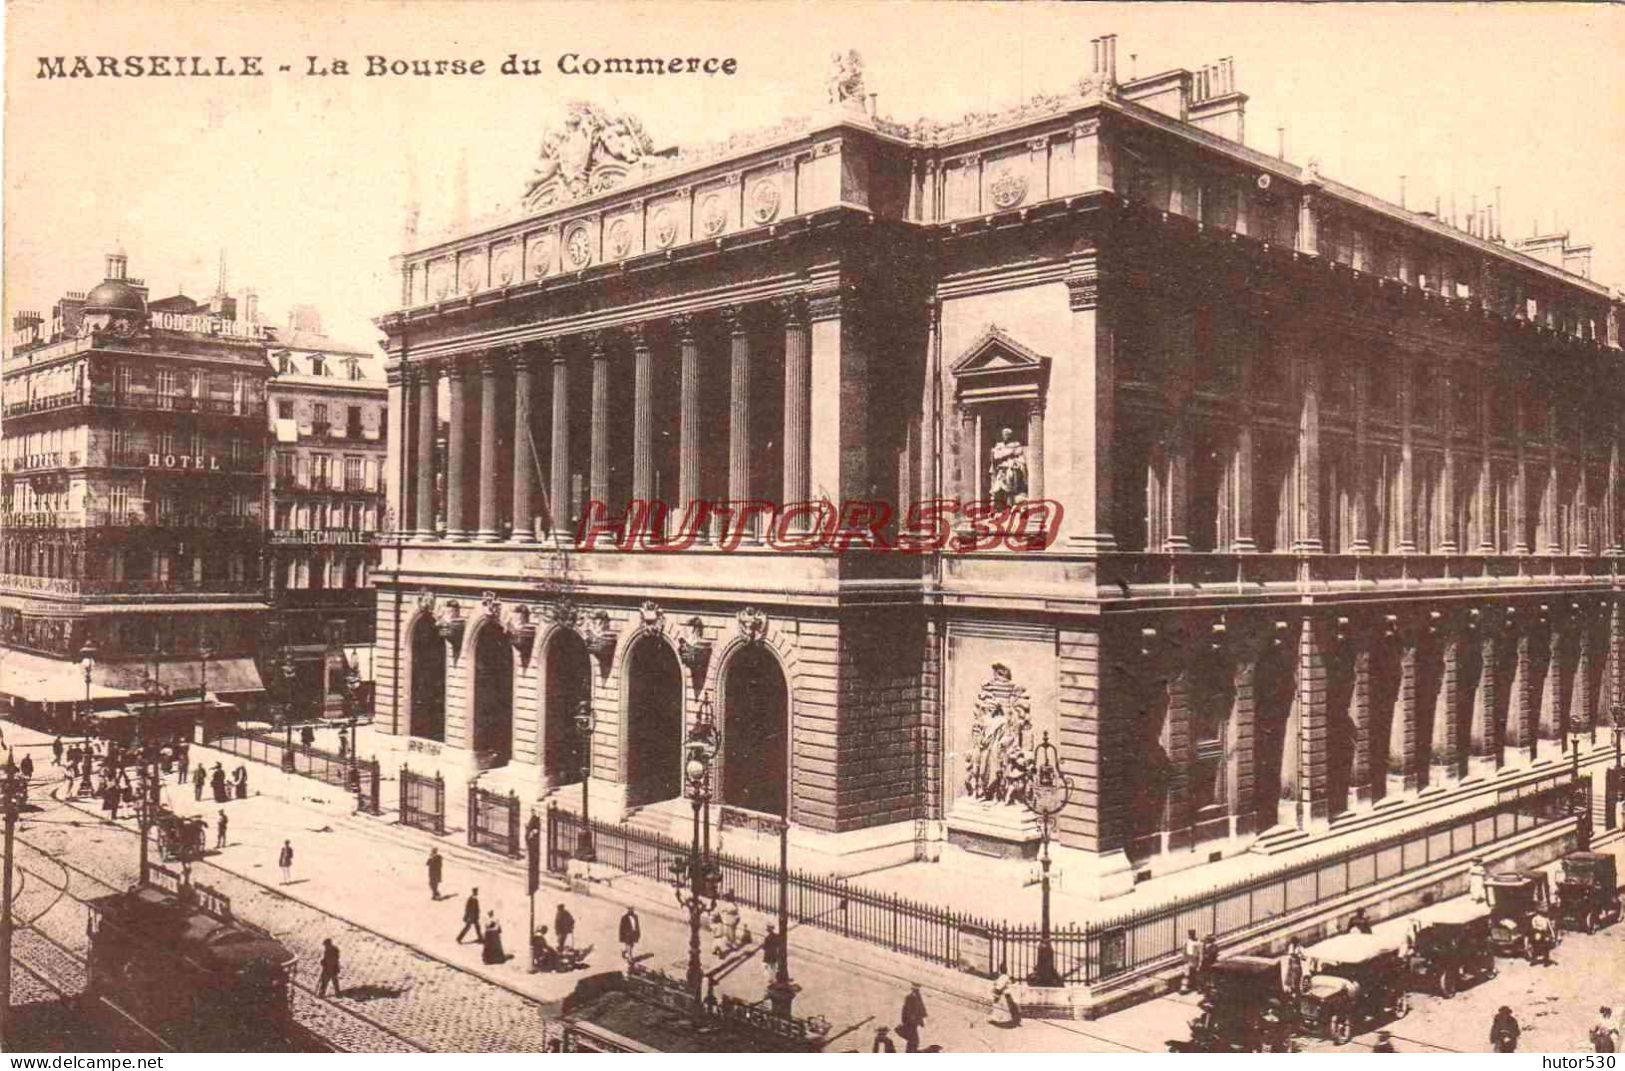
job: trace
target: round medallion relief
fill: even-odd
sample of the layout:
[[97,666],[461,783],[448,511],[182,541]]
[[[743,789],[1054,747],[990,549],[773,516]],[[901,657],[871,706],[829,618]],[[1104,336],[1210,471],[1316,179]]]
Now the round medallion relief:
[[497,285],[506,286],[514,282],[517,274],[518,262],[517,250],[510,246],[501,251],[494,260],[493,267],[493,275]]
[[677,226],[676,215],[668,205],[657,210],[652,221],[652,236],[657,247],[662,249],[671,247],[675,238]]
[[623,219],[615,222],[609,230],[608,239],[609,250],[612,256],[616,259],[624,258],[630,251],[632,246],[632,238],[631,225]]
[[700,219],[702,230],[706,236],[711,237],[720,234],[726,224],[727,214],[721,195],[713,193],[703,199],[700,209]]
[[551,269],[554,257],[554,243],[550,235],[533,240],[528,248],[527,257],[527,265],[531,278],[539,278],[546,276]]
[[429,275],[429,296],[434,299],[442,299],[448,296],[451,290],[452,282],[452,272],[450,263],[445,261],[436,262],[431,268]]
[[750,199],[752,217],[757,224],[767,223],[776,217],[780,207],[781,195],[778,183],[771,179],[762,179],[754,185]]
[[462,293],[471,293],[480,288],[481,276],[481,265],[479,261],[471,259],[463,263],[460,270],[459,288]]
[[994,205],[1002,209],[1008,209],[1021,203],[1027,191],[1027,180],[1025,176],[1014,172],[1007,167],[1001,167],[994,175],[989,184],[989,192]]
[[565,254],[568,264],[573,268],[583,268],[590,263],[592,254],[591,241],[586,224],[578,224],[567,233],[565,240]]

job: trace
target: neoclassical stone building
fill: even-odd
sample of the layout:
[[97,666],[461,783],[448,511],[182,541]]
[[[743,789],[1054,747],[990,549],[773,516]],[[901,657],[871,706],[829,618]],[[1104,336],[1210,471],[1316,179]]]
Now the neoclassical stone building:
[[[520,212],[401,256],[401,308],[380,318],[390,356],[389,498],[398,524],[378,573],[378,723],[539,792],[580,782],[576,712],[592,707],[591,792],[610,818],[677,799],[685,727],[706,711],[721,727],[717,790],[726,809],[787,815],[807,849],[870,866],[942,840],[994,855],[1028,852],[1034,833],[1020,801],[1031,747],[1048,733],[1074,786],[1058,832],[1075,876],[1112,892],[1140,872],[1281,847],[1449,805],[1555,764],[1569,732],[1589,751],[1621,675],[1618,298],[1585,276],[1587,250],[1544,238],[1520,252],[1487,211],[1458,227],[1243,145],[1244,103],[1229,63],[1119,83],[1111,38],[1079,86],[1005,114],[906,126],[880,118],[855,68],[832,80],[828,110],[709,150],[659,154],[637,121],[583,104],[547,143]],[[576,546],[586,502],[662,501],[678,513],[692,500],[884,501],[903,517],[915,503],[1009,497],[1059,503],[1057,537],[1044,549],[787,549],[755,527],[731,550],[708,529],[681,551]],[[435,437],[449,423],[445,466],[437,472]]]

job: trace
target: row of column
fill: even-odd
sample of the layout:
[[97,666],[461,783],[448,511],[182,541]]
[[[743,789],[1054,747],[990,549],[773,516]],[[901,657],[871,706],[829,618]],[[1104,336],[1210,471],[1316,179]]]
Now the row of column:
[[[415,500],[407,515],[414,538],[436,539],[434,446],[438,422],[438,377],[448,381],[449,437],[446,465],[446,539],[535,542],[533,517],[540,515],[554,539],[571,538],[564,512],[571,497],[571,348],[560,338],[546,338],[536,344],[407,365],[403,378],[416,414],[416,447],[403,490]],[[811,342],[807,303],[797,296],[771,302],[785,334],[782,493],[786,504],[810,499],[811,437]],[[735,500],[749,499],[752,449],[751,381],[755,359],[747,328],[754,306],[731,306],[720,310],[729,337],[728,496]],[[700,498],[700,444],[710,425],[702,426],[699,345],[694,314],[680,314],[669,319],[680,365],[678,509]],[[645,323],[622,329],[633,354],[632,498],[649,501],[654,492],[654,353]],[[608,502],[610,466],[610,390],[609,331],[593,331],[580,336],[591,370],[589,493],[594,500]],[[549,368],[552,380],[551,459],[545,511],[541,510],[540,451],[530,434],[540,378]],[[512,408],[512,532],[501,531],[499,421],[509,403]],[[470,408],[477,398],[479,413],[477,486],[470,487]],[[512,399],[503,397],[504,371],[512,372]]]

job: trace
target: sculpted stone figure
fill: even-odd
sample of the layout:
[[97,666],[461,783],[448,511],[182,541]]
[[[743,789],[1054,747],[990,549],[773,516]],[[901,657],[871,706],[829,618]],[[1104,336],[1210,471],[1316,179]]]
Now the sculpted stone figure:
[[563,123],[544,137],[533,175],[526,188],[526,202],[539,206],[609,188],[623,180],[627,169],[653,153],[653,145],[637,119],[626,115],[613,116],[591,103],[578,101],[569,104]]
[[1024,500],[1028,489],[1028,471],[1026,446],[1015,440],[1013,430],[1007,427],[1001,430],[1000,441],[992,446],[989,476],[990,497],[998,507],[1004,508]]
[[839,51],[832,53],[832,72],[828,80],[829,102],[834,105],[843,105],[852,100],[861,105],[865,92],[862,57],[856,50],[848,50],[844,55]]
[[1031,731],[1030,704],[1026,689],[1014,683],[1009,667],[1002,663],[993,663],[993,675],[980,689],[976,700],[971,732],[971,745],[966,757],[965,794],[976,800],[1010,804],[1024,802],[1032,764],[1030,740]]

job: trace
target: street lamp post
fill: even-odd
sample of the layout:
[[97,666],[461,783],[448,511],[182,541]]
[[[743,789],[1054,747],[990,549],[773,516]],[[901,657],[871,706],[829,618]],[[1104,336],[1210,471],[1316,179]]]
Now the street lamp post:
[[281,678],[282,707],[285,732],[285,746],[282,758],[282,770],[286,773],[292,773],[295,767],[292,734],[294,715],[293,687],[298,670],[289,651],[284,644],[280,649],[272,664],[273,672]]
[[85,700],[81,728],[84,738],[84,753],[88,755],[90,742],[90,731],[92,712],[92,700],[91,696],[92,676],[97,649],[93,641],[87,639],[80,652],[80,661],[85,688]]
[[1042,899],[1040,940],[1035,967],[1028,980],[1033,986],[1056,987],[1063,985],[1062,976],[1056,967],[1051,932],[1050,840],[1053,821],[1064,808],[1070,796],[1072,782],[1060,773],[1058,752],[1045,732],[1034,754],[1034,781],[1028,795],[1027,806],[1038,818],[1040,830],[1041,893]]
[[360,784],[357,769],[357,699],[361,682],[359,674],[354,667],[348,667],[345,672],[343,682],[348,719],[347,783],[360,798]]
[[[149,734],[149,725],[156,723],[158,701],[169,693],[159,678],[162,648],[155,646],[148,661],[148,673],[143,683],[148,699],[148,717],[138,721],[136,748],[139,765],[140,789],[137,805],[137,820],[140,837],[139,854],[139,884],[147,884],[149,862],[148,833],[155,818],[158,805],[157,749]],[[116,780],[111,791],[118,791]]]
[[779,945],[775,979],[768,988],[769,1002],[774,1014],[788,1018],[792,1016],[792,1006],[798,987],[792,982],[788,965],[788,935],[789,923],[788,900],[788,835],[790,824],[787,817],[779,820],[779,870],[778,925]]
[[581,815],[582,827],[578,838],[577,855],[582,861],[591,862],[596,858],[590,821],[589,806],[589,784],[592,768],[592,739],[594,727],[594,715],[590,698],[582,698],[578,703],[575,715],[575,720],[581,751],[581,768],[582,786]]
[[198,649],[198,653],[200,664],[200,687],[198,705],[198,714],[199,724],[203,724],[207,699],[207,667],[209,662],[216,654],[214,647],[208,637],[204,636],[201,640]]
[[698,1004],[702,999],[704,975],[701,958],[701,923],[703,914],[716,908],[718,877],[716,869],[702,852],[701,815],[709,800],[709,779],[711,763],[716,753],[716,732],[714,723],[706,716],[706,709],[703,704],[699,717],[690,728],[687,747],[688,757],[684,770],[692,805],[692,837],[689,859],[673,861],[673,884],[679,904],[688,911],[690,932],[687,984],[692,997]]
[[21,774],[9,749],[6,764],[0,772],[0,807],[4,814],[4,836],[3,885],[0,889],[0,968],[0,1050],[5,1050],[9,1037],[13,918],[12,914],[14,833],[19,814],[26,810],[34,810],[27,804],[28,782]]

